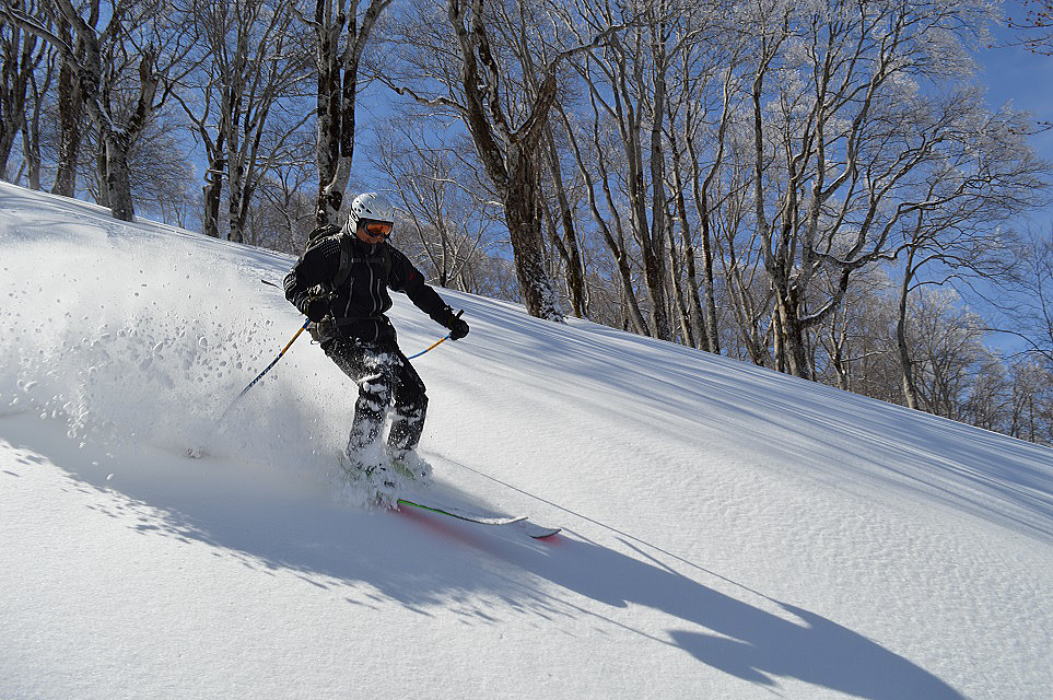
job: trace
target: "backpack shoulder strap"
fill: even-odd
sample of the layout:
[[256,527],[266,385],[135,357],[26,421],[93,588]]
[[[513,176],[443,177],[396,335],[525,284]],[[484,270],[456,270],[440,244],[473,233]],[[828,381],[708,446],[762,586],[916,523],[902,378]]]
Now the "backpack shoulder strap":
[[344,284],[350,275],[352,260],[351,241],[350,237],[341,234],[340,243],[340,259],[338,269],[333,281],[333,289],[338,288]]
[[383,278],[386,286],[390,281],[392,265],[392,259],[391,248],[388,243],[384,242],[382,246],[384,276]]

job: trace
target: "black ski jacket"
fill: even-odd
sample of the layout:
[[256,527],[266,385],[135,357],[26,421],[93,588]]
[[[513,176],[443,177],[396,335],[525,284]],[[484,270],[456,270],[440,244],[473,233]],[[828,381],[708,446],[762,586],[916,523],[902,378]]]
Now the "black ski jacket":
[[[405,293],[414,304],[438,323],[447,327],[454,314],[406,256],[386,242],[373,245],[345,235],[328,236],[304,253],[283,281],[287,299],[306,315],[312,288],[319,284],[330,292],[330,321],[319,324],[323,344],[336,337],[356,338],[371,342],[396,341],[395,331],[385,313],[393,305],[387,289]],[[350,244],[349,264],[345,281],[335,285],[341,262],[341,246]]]

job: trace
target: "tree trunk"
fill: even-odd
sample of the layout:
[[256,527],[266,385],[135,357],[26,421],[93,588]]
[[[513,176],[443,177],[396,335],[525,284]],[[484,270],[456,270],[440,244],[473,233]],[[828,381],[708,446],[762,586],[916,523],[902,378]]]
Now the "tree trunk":
[[[666,273],[664,261],[664,236],[665,228],[664,207],[664,175],[662,163],[652,162],[652,196],[648,200],[644,174],[643,148],[637,126],[640,118],[631,113],[625,117],[629,126],[623,130],[623,143],[628,171],[628,192],[632,231],[639,244],[645,283],[652,302],[651,326],[646,334],[666,340],[671,339],[666,306]],[[664,159],[660,144],[655,146],[652,133],[652,158]],[[663,179],[655,179],[656,175]]]
[[800,318],[800,308],[796,293],[791,284],[789,288],[776,286],[776,303],[775,314],[778,319],[777,331],[784,369],[780,370],[805,379],[812,379],[811,364],[808,357],[805,327]]
[[36,190],[41,190],[41,181],[42,159],[40,148],[39,111],[30,118],[27,114],[27,122],[23,128],[23,156],[27,166],[28,183],[30,188]]
[[[75,197],[77,168],[82,142],[81,124],[84,116],[84,103],[76,67],[71,65],[68,59],[63,58],[58,81],[58,116],[60,135],[57,170],[52,192],[67,197]],[[61,21],[60,34],[67,42],[73,42],[69,22]]]
[[846,327],[842,327],[841,333],[837,333],[833,327],[831,327],[830,339],[832,351],[831,354],[831,364],[834,368],[837,374],[837,382],[836,387],[844,391],[851,391],[849,368],[849,363],[845,361],[844,352],[845,345],[847,338],[847,331]]
[[575,224],[563,180],[554,137],[550,128],[546,130],[547,152],[551,176],[559,207],[559,219],[565,235],[565,245],[557,246],[564,259],[566,275],[573,315],[582,318],[587,317],[587,303],[583,264],[577,239]]
[[[651,208],[652,216],[650,233],[643,248],[644,271],[653,304],[653,318],[657,337],[664,340],[671,340],[672,336],[668,313],[668,296],[667,292],[668,276],[666,261],[666,241],[668,237],[668,226],[666,208],[664,139],[662,125],[666,108],[667,91],[664,34],[666,30],[664,23],[660,23],[654,30],[656,34],[653,38],[652,51],[656,67],[654,77],[654,101],[651,125],[650,142]],[[641,224],[646,225],[645,219]]]
[[[717,355],[721,352],[715,299],[714,262],[711,227],[711,213],[709,209],[707,196],[703,195],[699,207],[702,214],[701,223],[701,236],[703,263],[704,299],[704,312],[703,316],[705,330],[706,350]],[[692,249],[688,263],[690,275],[694,278],[695,272],[695,263]],[[697,309],[702,304],[698,299],[696,285],[693,295],[694,304]]]
[[339,96],[341,92],[338,72],[319,75],[320,90],[325,89],[329,93],[319,98],[318,147],[319,189],[316,213],[317,226],[337,225],[346,187],[349,182],[354,149],[354,121],[355,95],[352,89],[341,111]]
[[[316,154],[319,178],[319,186],[316,210],[316,226],[336,225],[343,200],[344,188],[339,181],[338,171],[342,157],[341,148],[341,78],[339,46],[345,16],[332,17],[330,3],[326,0],[317,0],[314,17],[317,34],[316,62],[318,71],[317,104],[317,131]],[[346,154],[349,163],[351,154]]]
[[203,232],[207,235],[219,239],[219,219],[222,196],[223,176],[225,162],[223,158],[218,158],[212,162],[206,175],[206,185],[202,188],[203,196]]
[[18,64],[16,58],[5,56],[2,77],[6,85],[0,85],[0,141],[0,179],[6,180],[8,175],[7,166],[10,155],[24,121],[23,116],[25,109],[27,84],[22,72],[22,66]]
[[109,133],[105,135],[105,166],[106,170],[104,186],[107,194],[107,204],[110,208],[114,218],[123,221],[134,221],[135,216],[128,162],[129,148],[128,138],[122,134]]
[[229,231],[228,240],[238,243],[245,243],[243,226],[245,214],[244,190],[245,182],[245,169],[238,143],[237,136],[232,134],[233,137],[229,143],[231,147],[228,151],[228,221]]
[[681,343],[693,347],[697,347],[696,340],[696,330],[693,326],[691,313],[682,285],[683,266],[680,259],[680,254],[675,243],[671,241],[670,250],[670,266],[669,264],[671,290],[680,324]]
[[228,240],[238,243],[245,243],[244,220],[244,213],[242,203],[242,195],[240,189],[232,186],[229,192],[228,221],[229,231],[228,236]]
[[[672,149],[674,185],[676,189],[676,208],[681,229],[682,251],[683,259],[682,266],[688,288],[682,294],[679,290],[675,292],[681,305],[687,304],[687,309],[683,312],[691,330],[689,336],[691,345],[714,353],[719,352],[712,340],[711,333],[702,309],[695,257],[695,252],[688,220],[684,183],[682,174],[683,170],[681,153],[678,146],[674,142]],[[670,132],[675,134],[672,115],[670,114]],[[703,232],[708,228],[708,222],[703,220]],[[670,244],[671,250],[675,250],[675,243],[671,240]],[[700,209],[704,211],[705,207],[699,204]],[[674,283],[679,279],[674,275]]]
[[[18,133],[18,129],[9,127],[4,118],[6,115],[0,114],[0,179],[7,180],[8,176],[7,166],[10,155]],[[6,109],[10,106],[5,104],[0,106]]]
[[542,245],[539,175],[536,160],[536,149],[527,150],[513,143],[509,148],[507,156],[508,178],[503,197],[503,201],[514,257],[514,265],[523,301],[529,314],[539,318],[562,322],[563,316],[559,308],[559,303],[545,267]]
[[788,363],[786,359],[785,349],[783,341],[784,335],[781,329],[781,320],[780,315],[776,312],[771,313],[771,320],[769,331],[771,336],[772,352],[774,363],[774,369],[779,372],[787,372]]
[[102,207],[110,208],[110,193],[107,184],[107,174],[108,170],[105,142],[101,142],[96,145],[94,161],[95,171],[95,180],[98,188],[95,197],[97,204]]
[[908,251],[906,267],[900,289],[896,330],[897,347],[901,373],[901,386],[906,404],[910,409],[920,410],[921,405],[913,370],[913,362],[908,341],[906,328],[907,320],[908,297],[913,277],[913,270],[914,248]]

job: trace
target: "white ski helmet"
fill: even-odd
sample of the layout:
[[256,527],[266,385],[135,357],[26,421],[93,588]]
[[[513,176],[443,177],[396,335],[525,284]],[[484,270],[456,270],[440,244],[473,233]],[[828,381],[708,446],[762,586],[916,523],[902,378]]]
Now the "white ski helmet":
[[358,222],[363,220],[393,223],[395,211],[393,205],[383,196],[374,192],[366,192],[358,195],[352,200],[344,229],[347,234],[354,235],[357,229]]

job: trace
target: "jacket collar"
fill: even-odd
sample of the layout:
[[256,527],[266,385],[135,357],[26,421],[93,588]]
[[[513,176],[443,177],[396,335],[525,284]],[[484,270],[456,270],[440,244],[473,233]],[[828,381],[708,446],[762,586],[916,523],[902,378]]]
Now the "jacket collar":
[[352,245],[352,250],[366,257],[371,257],[379,254],[386,242],[382,242],[377,244],[371,244],[361,241],[356,235],[345,233],[351,239]]

